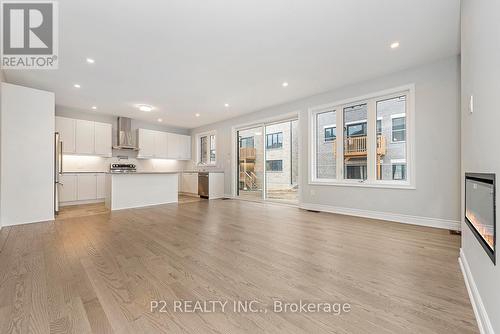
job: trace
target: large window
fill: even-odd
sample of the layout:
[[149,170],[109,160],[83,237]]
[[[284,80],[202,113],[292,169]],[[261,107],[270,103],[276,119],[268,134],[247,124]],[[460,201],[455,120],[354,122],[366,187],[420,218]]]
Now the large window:
[[282,172],[283,170],[283,161],[281,160],[267,160],[266,163],[266,171],[278,172]]
[[[409,187],[413,186],[412,172],[411,137],[412,132],[411,112],[408,102],[413,93],[413,86],[403,90],[394,90],[390,93],[376,94],[348,102],[315,108],[311,110],[312,139],[314,143],[311,147],[312,151],[311,171],[310,175],[312,183],[332,184]],[[339,129],[338,124],[343,125]]]
[[336,110],[332,110],[315,114],[315,128],[319,130],[316,132],[315,145],[316,145],[315,150],[316,154],[315,158],[316,164],[316,168],[315,172],[318,179],[336,179],[336,141],[333,139],[336,139]]
[[344,178],[347,179],[367,180],[367,120],[368,107],[366,103],[345,107],[343,116],[344,122],[344,143],[343,147],[344,155]]
[[282,148],[283,144],[283,134],[282,132],[278,132],[278,133],[267,134],[266,137],[266,148],[269,149]]
[[208,133],[206,134],[201,134],[197,136],[198,158],[198,164],[209,165],[216,165],[216,133]]

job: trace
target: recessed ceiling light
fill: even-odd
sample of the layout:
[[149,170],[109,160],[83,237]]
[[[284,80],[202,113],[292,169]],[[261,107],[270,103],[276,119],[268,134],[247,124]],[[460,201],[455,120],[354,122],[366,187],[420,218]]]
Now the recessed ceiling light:
[[230,104],[226,103],[224,105],[226,108],[230,106],[228,105]]
[[198,113],[195,114],[196,117],[200,117],[200,114]]
[[92,64],[96,63],[95,62],[95,60],[91,58],[86,58],[87,63]]
[[149,112],[153,110],[154,109],[153,106],[144,104],[140,104],[135,106],[141,111],[145,112]]
[[282,85],[283,87],[287,87],[289,85],[288,82],[283,82]]
[[397,41],[396,41],[392,43],[391,43],[390,47],[392,48],[390,49],[395,49],[399,47],[400,45],[401,44]]
[[97,110],[97,106],[92,106],[91,109],[93,110]]
[[156,121],[161,122],[163,121],[162,118],[157,118],[159,119]]
[[80,88],[81,87],[80,84],[74,84],[75,89],[76,88]]

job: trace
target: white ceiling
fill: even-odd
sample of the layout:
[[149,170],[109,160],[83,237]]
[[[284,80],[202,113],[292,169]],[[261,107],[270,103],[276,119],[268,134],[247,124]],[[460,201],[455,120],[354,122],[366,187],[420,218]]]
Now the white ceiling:
[[[59,70],[5,70],[8,82],[54,91],[57,104],[93,112],[125,116],[150,121],[162,118],[164,124],[187,128],[192,128],[339,87],[459,53],[459,0],[195,0],[64,0],[59,2]],[[139,103],[151,104],[157,109],[149,113],[139,111],[133,106]],[[393,50],[388,46],[395,40],[400,41],[400,48]],[[86,57],[95,58],[95,65],[86,64]],[[290,82],[288,87],[282,88],[283,81]],[[73,87],[74,83],[81,84],[80,90]],[[90,110],[93,105],[99,106],[97,111]]]

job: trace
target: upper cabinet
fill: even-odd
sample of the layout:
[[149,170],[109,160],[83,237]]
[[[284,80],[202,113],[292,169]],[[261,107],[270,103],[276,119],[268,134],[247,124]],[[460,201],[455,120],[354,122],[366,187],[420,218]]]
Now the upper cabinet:
[[55,117],[55,124],[56,132],[59,132],[63,145],[62,147],[63,153],[76,153],[75,140],[75,129],[76,123],[74,119],[67,118],[61,117]]
[[95,133],[94,138],[94,152],[99,155],[110,156],[112,155],[112,125],[108,123],[102,123],[94,122],[94,129]]
[[95,141],[95,133],[94,122],[90,121],[82,120],[76,120],[75,143],[76,148],[76,152],[80,154],[95,154],[95,149],[94,145]]
[[183,160],[191,160],[191,137],[189,136],[170,133],[159,131],[144,129],[138,129],[138,144],[139,152],[137,157],[145,159],[152,158],[166,159]]
[[155,158],[155,131],[144,129],[138,129],[137,131],[138,147],[139,150],[137,158]]
[[56,132],[59,132],[63,145],[63,153],[68,154],[76,154],[95,155],[108,157],[112,157],[112,128],[111,124],[61,117],[56,117]]

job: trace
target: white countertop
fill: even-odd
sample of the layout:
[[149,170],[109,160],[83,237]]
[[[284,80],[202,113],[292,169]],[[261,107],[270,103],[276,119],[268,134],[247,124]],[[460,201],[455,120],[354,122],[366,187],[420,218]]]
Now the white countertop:
[[135,172],[122,172],[124,173],[118,172],[106,172],[106,174],[115,175],[129,175],[148,174],[178,174],[183,172],[173,171],[169,172],[151,171],[137,171]]

